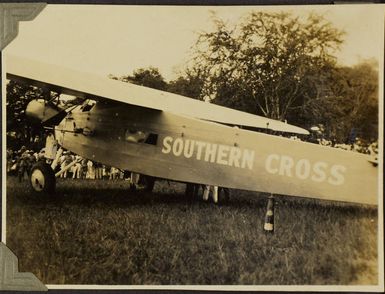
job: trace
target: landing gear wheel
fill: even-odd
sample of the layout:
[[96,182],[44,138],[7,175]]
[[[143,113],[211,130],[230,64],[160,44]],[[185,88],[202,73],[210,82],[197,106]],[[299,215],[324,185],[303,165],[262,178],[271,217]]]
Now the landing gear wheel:
[[186,182],[186,186],[185,195],[189,198],[193,200],[196,199],[200,198],[198,197],[200,185],[199,184],[187,183]]
[[218,202],[221,203],[226,203],[230,201],[231,193],[230,189],[226,188],[220,187],[218,191]]
[[130,191],[132,192],[136,192],[137,188],[136,190],[136,184],[132,183],[130,183]]
[[142,176],[142,182],[144,186],[144,190],[147,192],[152,192],[155,184],[155,178],[150,176]]
[[30,177],[30,184],[33,191],[40,193],[50,193],[54,192],[56,180],[54,172],[48,164],[43,162],[39,162],[33,166],[31,170]]

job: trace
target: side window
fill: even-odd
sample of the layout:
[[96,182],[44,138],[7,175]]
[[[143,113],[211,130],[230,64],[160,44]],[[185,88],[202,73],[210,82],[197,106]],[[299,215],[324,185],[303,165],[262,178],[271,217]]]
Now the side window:
[[142,131],[133,129],[127,129],[125,132],[125,140],[129,142],[136,143],[143,143],[147,144],[156,145],[157,143],[158,135],[156,134]]
[[159,134],[150,133],[145,142],[146,144],[157,145],[158,135]]

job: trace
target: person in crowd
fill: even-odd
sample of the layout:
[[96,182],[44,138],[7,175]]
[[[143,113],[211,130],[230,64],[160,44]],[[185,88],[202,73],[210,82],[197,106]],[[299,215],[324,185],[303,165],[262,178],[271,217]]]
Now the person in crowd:
[[27,150],[25,146],[22,146],[22,147],[19,152],[20,155],[19,158],[17,166],[18,166],[18,176],[19,182],[22,182],[24,179],[26,174],[28,178],[29,176],[30,170],[34,162],[33,161],[32,155],[29,150]]
[[8,174],[11,170],[13,163],[13,151],[11,150],[7,150],[6,155],[7,164],[6,169],[6,170]]
[[81,164],[82,158],[78,155],[76,155],[75,158],[76,162],[77,161],[73,167],[73,173],[72,178],[75,179],[80,179],[82,174],[82,162]]
[[372,142],[368,147],[368,151],[369,153],[373,158],[374,156],[376,160],[378,156],[378,141],[374,141],[376,142]]
[[356,138],[354,143],[351,146],[351,150],[357,152],[361,152],[361,142],[359,138]]
[[14,153],[12,160],[12,165],[10,170],[10,174],[11,173],[15,175],[17,175],[18,169],[18,165],[19,155],[18,157],[16,153]]
[[95,179],[102,179],[102,164],[101,164],[97,162],[94,163],[95,173]]
[[87,164],[87,168],[86,179],[95,179],[95,170],[94,163],[90,160],[88,160]]
[[46,162],[45,152],[45,148],[42,148],[38,153],[37,158],[38,156],[38,161]]
[[208,201],[210,193],[211,192],[212,192],[212,196],[213,200],[214,203],[218,203],[218,186],[205,185],[204,191],[203,194],[203,199],[204,201]]
[[213,201],[215,204],[219,203],[219,194],[222,194],[221,201],[228,201],[230,198],[230,189],[228,188],[215,186],[207,185],[202,185],[203,189],[203,199],[204,201],[208,201],[210,194],[211,194]]
[[82,159],[81,164],[82,168],[81,169],[81,177],[82,179],[86,179],[88,167],[87,165],[88,161],[87,159]]
[[22,182],[24,178],[24,175],[26,171],[26,165],[25,158],[24,154],[26,150],[26,148],[27,147],[23,146],[17,151],[17,173],[19,181],[20,182]]
[[125,176],[124,171],[123,171],[118,168],[117,169],[117,179],[120,180],[124,180]]
[[130,179],[130,186],[134,189],[136,189],[139,184],[140,176],[140,174],[138,173],[131,172]]
[[111,180],[115,180],[119,178],[119,171],[120,173],[119,169],[115,168],[116,167],[111,167],[110,170],[110,174],[109,179]]
[[26,172],[27,170],[27,176],[29,176],[32,168],[33,166],[37,161],[35,156],[34,155],[34,151],[32,150],[28,150],[27,153],[26,157],[27,159]]
[[105,180],[109,178],[109,167],[107,167],[107,166],[103,164],[102,167],[102,178]]
[[38,150],[42,147],[41,145],[41,141],[39,135],[37,135],[33,138],[32,149],[34,150]]
[[[61,169],[63,169],[73,161],[73,158],[69,151],[65,151],[61,157],[60,159],[60,163]],[[68,173],[68,169],[62,173],[61,176],[63,178],[67,178]]]

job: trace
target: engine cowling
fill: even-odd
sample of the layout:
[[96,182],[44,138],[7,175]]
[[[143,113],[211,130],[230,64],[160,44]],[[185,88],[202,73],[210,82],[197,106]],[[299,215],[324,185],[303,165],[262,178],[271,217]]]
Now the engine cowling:
[[40,123],[39,122],[43,124],[49,121],[56,120],[56,118],[60,119],[60,121],[63,117],[63,116],[59,114],[64,114],[65,111],[55,106],[48,103],[43,99],[37,99],[29,102],[26,109],[26,114],[28,118],[32,121],[36,123]]

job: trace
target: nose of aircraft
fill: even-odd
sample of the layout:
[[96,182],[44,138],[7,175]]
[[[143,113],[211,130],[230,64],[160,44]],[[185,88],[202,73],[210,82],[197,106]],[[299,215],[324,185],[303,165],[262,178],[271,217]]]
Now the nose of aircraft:
[[35,99],[37,100],[33,100],[27,105],[26,112],[27,117],[33,122],[38,122],[43,123],[51,118],[55,116],[59,113],[59,111],[50,106],[46,103],[44,99]]
[[26,114],[29,120],[36,122],[40,122],[43,120],[44,116],[44,107],[45,109],[44,101],[43,99],[39,99],[37,100],[32,100],[32,101],[28,103],[26,110]]

